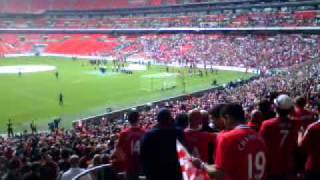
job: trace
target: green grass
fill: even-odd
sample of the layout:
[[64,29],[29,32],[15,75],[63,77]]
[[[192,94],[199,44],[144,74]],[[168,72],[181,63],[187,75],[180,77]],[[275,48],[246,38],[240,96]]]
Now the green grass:
[[[125,108],[182,94],[183,93],[182,80],[177,78],[177,88],[165,91],[158,90],[152,91],[143,90],[142,86],[150,86],[149,81],[143,80],[142,76],[155,73],[165,72],[165,68],[158,66],[152,66],[150,70],[142,72],[137,72],[131,75],[116,73],[103,76],[95,73],[94,66],[89,65],[88,61],[84,60],[74,61],[70,59],[48,57],[25,57],[21,58],[12,58],[0,59],[0,66],[11,65],[43,64],[56,66],[61,77],[57,80],[53,72],[47,72],[24,74],[20,77],[16,74],[6,75],[0,73],[0,132],[5,132],[8,118],[13,119],[15,131],[20,131],[25,129],[29,129],[29,125],[32,120],[35,120],[39,129],[46,129],[49,121],[56,117],[63,117],[62,125],[68,128],[73,120],[99,114],[104,113],[106,108],[111,108],[114,110]],[[214,73],[202,78],[198,76],[190,77],[185,77],[186,87],[186,93],[188,93],[211,87],[211,83],[213,79],[217,79],[218,83],[221,84],[242,78],[247,78],[251,76],[250,74],[228,71],[219,71],[217,75]],[[58,99],[58,95],[61,91],[64,95],[64,106],[59,106]],[[179,70],[186,71],[184,68]]]

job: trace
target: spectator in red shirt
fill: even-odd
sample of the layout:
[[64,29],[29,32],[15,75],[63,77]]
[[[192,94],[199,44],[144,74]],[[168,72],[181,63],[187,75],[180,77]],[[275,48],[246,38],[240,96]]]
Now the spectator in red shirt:
[[190,127],[185,130],[185,140],[186,146],[190,153],[194,156],[201,159],[203,161],[207,163],[209,162],[209,156],[213,156],[213,154],[209,154],[209,144],[215,144],[216,139],[216,135],[212,133],[203,132],[201,131],[202,125],[202,116],[199,110],[195,109],[196,110],[191,110],[189,113],[189,126]]
[[217,179],[232,180],[265,179],[266,175],[266,165],[267,161],[266,156],[266,148],[263,140],[257,132],[250,128],[246,125],[245,114],[241,106],[237,104],[228,104],[222,109],[221,114],[225,120],[225,124],[228,131],[224,132],[220,137],[217,147],[216,154],[216,164],[212,166],[204,164],[201,166],[206,169],[210,175]]
[[262,115],[261,111],[257,110],[253,110],[251,113],[250,117],[250,121],[248,122],[248,126],[253,129],[257,131],[258,132],[262,123],[263,119],[263,115]]
[[297,142],[298,132],[299,126],[294,123],[289,117],[290,114],[293,110],[294,104],[291,98],[287,95],[282,94],[275,99],[274,102],[278,116],[277,117],[263,122],[262,127],[261,125],[260,133],[265,141],[267,146],[268,154],[268,167],[267,169],[268,179],[273,180],[282,180],[291,179],[295,177],[295,153],[297,150]]
[[140,140],[145,133],[144,129],[140,128],[139,125],[139,112],[135,110],[133,110],[129,113],[128,118],[128,120],[130,124],[131,127],[121,132],[120,135],[118,143],[116,147],[115,154],[114,154],[116,158],[117,159],[123,162],[127,178],[127,179],[132,180],[134,180],[139,179],[139,175],[142,171],[141,166],[139,162],[140,148]]
[[295,99],[294,118],[293,116],[294,120],[300,121],[299,123],[303,129],[304,130],[312,123],[316,120],[315,118],[316,114],[306,109],[305,108],[305,107],[307,103],[305,98],[301,96],[300,96]]
[[302,149],[307,155],[307,161],[305,165],[305,179],[308,180],[319,180],[320,178],[320,153],[319,155],[320,149],[320,140],[319,142],[320,136],[320,120],[316,122],[315,122],[308,126],[308,127],[304,134],[300,139],[299,137],[299,144]]

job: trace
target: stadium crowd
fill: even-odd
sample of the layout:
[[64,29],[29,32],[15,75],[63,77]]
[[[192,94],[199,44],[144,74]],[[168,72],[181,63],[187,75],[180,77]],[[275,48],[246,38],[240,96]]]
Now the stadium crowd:
[[129,42],[131,46],[136,47],[145,55],[153,59],[156,59],[161,62],[165,62],[169,60],[172,62],[176,62],[182,64],[206,64],[208,67],[213,65],[242,67],[246,68],[253,67],[266,70],[272,68],[279,68],[286,67],[319,57],[319,36],[288,35],[283,35],[279,34],[274,36],[248,35],[243,36],[239,35],[232,36],[219,34],[209,35],[175,34],[177,35],[160,35],[161,39],[154,35],[138,37],[136,41],[132,42],[132,41]]
[[[214,34],[162,34],[138,35],[108,36],[99,34],[95,35],[87,35],[79,34],[66,36],[61,34],[53,35],[13,35],[5,34],[1,36],[0,45],[0,55],[27,53],[32,53],[36,44],[46,44],[47,46],[43,53],[47,53],[69,55],[103,55],[110,56],[116,59],[129,59],[132,55],[141,59],[153,59],[158,62],[167,63],[175,63],[186,66],[198,64],[204,64],[209,68],[214,65],[227,66],[234,66],[246,68],[258,68],[262,70],[266,70],[272,68],[281,68],[286,67],[306,61],[310,61],[319,57],[320,35],[293,34],[259,35],[236,35]],[[80,48],[84,42],[86,47]]]
[[[80,123],[72,130],[57,129],[50,133],[27,133],[13,137],[0,139],[0,175],[4,180],[39,179],[70,179],[85,169],[112,162],[115,172],[127,171],[127,179],[137,179],[137,175],[146,175],[147,179],[181,179],[181,171],[177,157],[176,146],[176,139],[180,140],[194,157],[194,164],[208,171],[210,175],[218,179],[223,175],[225,179],[249,179],[247,166],[239,164],[246,162],[242,157],[244,152],[228,151],[232,145],[223,146],[222,142],[229,142],[227,139],[234,135],[241,132],[252,137],[245,139],[249,145],[250,153],[263,152],[252,168],[256,179],[293,179],[305,177],[307,179],[319,179],[319,140],[319,126],[316,120],[320,112],[319,96],[320,92],[320,65],[318,61],[292,69],[286,74],[264,76],[247,83],[235,87],[231,86],[214,90],[199,97],[191,96],[185,100],[170,101],[162,104],[150,105],[144,110],[133,110],[119,119],[109,119],[103,118],[98,121]],[[233,141],[239,144],[239,139]],[[86,176],[89,180],[94,177]],[[216,167],[211,167],[214,162]]]

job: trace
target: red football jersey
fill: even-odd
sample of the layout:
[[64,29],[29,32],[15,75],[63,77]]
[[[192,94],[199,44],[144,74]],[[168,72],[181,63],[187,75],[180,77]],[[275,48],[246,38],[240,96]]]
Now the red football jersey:
[[139,163],[140,162],[139,158],[140,152],[140,141],[145,132],[143,129],[139,128],[130,128],[121,132],[119,137],[119,141],[117,147],[118,148],[123,152],[125,170],[131,172],[135,172],[140,171],[141,167]]
[[[295,118],[299,121],[300,121],[302,122],[297,122],[303,127],[304,131],[308,125],[309,125],[314,122],[315,122],[316,119],[313,117],[315,117],[315,113],[312,112],[305,109],[297,108],[295,108],[294,114],[293,114]],[[301,119],[306,117],[310,117],[306,119]]]
[[320,120],[310,125],[309,125],[304,135],[304,137],[301,144],[303,151],[304,149],[306,153],[307,151],[308,158],[307,156],[307,161],[305,166],[305,170],[307,171],[316,172],[320,172]]
[[274,118],[263,122],[260,131],[261,135],[265,141],[267,147],[268,153],[268,168],[267,166],[268,175],[273,176],[278,176],[287,175],[293,172],[295,165],[294,161],[295,153],[297,149],[297,142],[299,125],[297,125],[294,121],[288,120],[290,121],[282,121],[278,118]]
[[203,132],[191,130],[186,130],[185,133],[185,141],[186,147],[191,154],[196,157],[200,158],[202,161],[207,162],[208,162],[209,158],[209,145],[211,142],[214,146],[215,148],[216,138],[216,134],[212,133]]
[[241,125],[232,130],[225,132],[219,136],[219,140],[217,145],[216,154],[216,168],[224,173],[224,180],[246,180],[261,179],[265,179],[266,175],[266,166],[267,162],[266,153],[266,148],[262,138],[258,133],[247,126]]

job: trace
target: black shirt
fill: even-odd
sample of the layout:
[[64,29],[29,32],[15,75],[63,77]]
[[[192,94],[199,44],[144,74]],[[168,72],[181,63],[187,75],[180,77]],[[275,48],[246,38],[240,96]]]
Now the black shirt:
[[176,142],[177,138],[180,142],[183,142],[184,136],[183,131],[179,130],[175,128],[165,129],[155,128],[150,131],[146,133],[142,139],[141,146],[141,159],[143,167],[147,177],[147,179],[152,180],[178,180],[182,179],[181,171],[176,148]]

